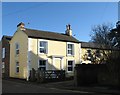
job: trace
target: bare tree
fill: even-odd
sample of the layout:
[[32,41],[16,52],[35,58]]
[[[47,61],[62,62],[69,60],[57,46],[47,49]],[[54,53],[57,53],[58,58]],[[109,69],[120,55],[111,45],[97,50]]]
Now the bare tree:
[[107,51],[103,49],[110,48],[112,48],[112,42],[110,40],[108,35],[113,27],[113,25],[109,23],[105,24],[107,23],[102,23],[104,24],[99,25],[101,24],[97,25],[96,24],[93,28],[92,26],[92,31],[90,35],[91,37],[90,43],[91,42],[96,43],[96,45],[99,45],[101,49],[101,53],[103,54],[104,58],[104,59],[108,59],[109,56],[107,55],[112,51],[109,51],[105,52]]
[[[92,32],[90,36],[91,36],[91,40],[89,41],[96,43],[100,45],[103,50],[102,50],[104,58],[105,57],[108,68],[109,73],[110,77],[111,80],[112,78],[112,81],[118,81],[119,85],[120,83],[120,76],[119,78],[120,74],[120,68],[119,70],[120,66],[119,62],[120,56],[120,51],[119,49],[114,47],[115,43],[114,45],[115,41],[112,40],[115,38],[117,39],[117,42],[120,41],[118,38],[119,38],[118,36],[118,32],[120,33],[118,30],[117,33],[117,37],[115,33],[116,32],[110,31],[113,30],[113,25],[111,24],[105,24],[105,23],[101,25],[97,25],[92,28]],[[108,48],[110,49],[109,52],[106,53],[106,49],[105,51],[104,48]]]
[[96,24],[93,28],[92,26],[92,31],[90,35],[91,36],[91,40],[89,41],[96,43],[101,44],[105,46],[109,46],[107,45],[111,46],[112,44],[110,40],[109,39],[108,35],[110,31],[113,27],[113,25],[112,24],[108,24],[102,23],[104,24],[99,25],[101,24],[97,25]]

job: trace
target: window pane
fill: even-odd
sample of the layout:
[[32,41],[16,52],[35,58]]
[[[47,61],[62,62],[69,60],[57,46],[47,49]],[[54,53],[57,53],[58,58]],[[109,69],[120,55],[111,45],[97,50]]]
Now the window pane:
[[40,60],[39,63],[39,65],[46,65],[46,60]]
[[71,66],[73,65],[73,61],[68,61],[68,65],[72,65]]
[[19,62],[16,62],[16,66],[19,66]]
[[68,46],[67,47],[69,48],[67,48],[68,54],[73,55],[74,54],[73,51],[74,47],[73,49],[73,44],[68,44]]
[[46,47],[46,42],[42,41],[40,43],[40,47]]
[[16,54],[19,54],[19,44],[17,43],[15,44]]
[[68,50],[68,54],[71,54],[72,56],[72,50]]
[[19,73],[19,62],[16,62],[16,72]]
[[68,67],[68,71],[73,71],[72,67]]
[[40,48],[40,53],[46,53],[46,49],[44,48]]
[[39,66],[40,70],[46,70],[46,60],[39,60]]
[[5,68],[5,64],[6,63],[2,62],[2,68]]
[[46,51],[47,47],[47,43],[48,42],[40,41],[40,51],[38,52],[43,53],[48,53]]
[[19,71],[19,67],[17,67],[16,70],[17,74]]
[[19,49],[19,45],[17,43],[16,45],[16,49]]
[[73,61],[68,61],[68,71],[73,71]]
[[68,49],[72,49],[72,44],[68,44]]
[[16,50],[16,54],[19,54],[19,50]]
[[5,48],[3,48],[2,51],[2,58],[5,58]]

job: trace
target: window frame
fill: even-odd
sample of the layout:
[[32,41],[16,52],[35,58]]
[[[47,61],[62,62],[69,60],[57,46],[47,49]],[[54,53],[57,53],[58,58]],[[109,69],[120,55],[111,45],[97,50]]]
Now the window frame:
[[[16,62],[15,66],[16,64],[15,72],[18,74],[20,72],[20,68],[19,63],[17,60]],[[18,72],[17,70],[18,68]]]
[[[20,53],[20,48],[19,43],[15,43],[15,55],[19,55]],[[18,49],[17,47],[18,44]]]
[[2,62],[2,73],[5,73],[5,62]]
[[[39,54],[48,54],[48,41],[42,40],[40,41],[39,40],[38,46],[39,44],[38,49]],[[41,42],[45,42],[46,43],[46,47],[42,46],[40,46],[40,44]],[[40,52],[40,49],[45,49],[46,52],[44,53],[45,52]]]
[[4,46],[2,49],[2,58],[5,58],[5,54],[6,50]]
[[[70,56],[74,56],[74,51],[75,53],[74,48],[74,43],[68,42],[67,43],[67,55]],[[72,49],[68,48],[68,45],[72,45]],[[72,51],[72,54],[68,54],[69,49],[70,50]]]
[[[44,68],[46,69],[44,70],[47,70],[47,66],[48,60],[46,59],[39,59],[38,62],[38,68],[41,68],[39,67]],[[45,65],[40,66],[40,61],[45,61]]]
[[[75,60],[67,60],[67,72],[73,72],[74,71],[75,61]],[[72,65],[68,65],[68,62],[71,61],[72,61]],[[71,67],[72,69],[72,71],[69,71],[68,68]]]

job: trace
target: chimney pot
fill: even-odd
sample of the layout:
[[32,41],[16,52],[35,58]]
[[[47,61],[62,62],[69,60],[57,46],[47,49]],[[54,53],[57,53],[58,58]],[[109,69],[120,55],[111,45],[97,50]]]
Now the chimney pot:
[[71,36],[72,36],[72,32],[71,25],[69,24],[67,25],[66,26],[66,35]]
[[22,22],[18,24],[17,27],[17,28],[21,30],[25,30],[24,26],[26,25]]

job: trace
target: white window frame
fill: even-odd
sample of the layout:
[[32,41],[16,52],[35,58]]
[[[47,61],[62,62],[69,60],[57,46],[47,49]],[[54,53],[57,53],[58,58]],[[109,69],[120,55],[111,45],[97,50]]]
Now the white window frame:
[[[20,66],[18,61],[16,61],[16,62],[15,66],[16,64],[15,72],[18,73],[20,72]],[[19,72],[17,72],[17,68],[19,68]],[[18,66],[17,64],[18,62]]]
[[[45,67],[45,70],[47,70],[48,59],[39,59],[38,62],[38,68],[41,67]],[[46,61],[46,62],[45,66],[40,66],[40,62],[39,64],[40,60],[42,61]]]
[[[39,54],[48,54],[48,41],[44,40],[39,40],[41,41],[37,41],[39,42],[38,45],[38,50]],[[45,42],[46,43],[46,47],[42,47],[40,46],[40,42]],[[40,52],[40,48],[44,48],[43,49],[45,48],[47,50],[45,51],[47,52],[43,53]]]
[[[18,43],[15,43],[15,55],[18,55],[20,54],[20,49],[19,51],[20,47]],[[17,46],[18,44],[18,48],[16,48]],[[19,53],[17,54],[17,50]]]
[[[74,71],[75,61],[76,60],[67,60],[67,72],[73,72]],[[68,64],[69,61],[72,61],[72,71],[68,71],[68,67],[70,67]]]
[[5,62],[2,62],[2,73],[5,73]]
[[5,49],[6,51],[5,47],[3,48],[2,49],[2,58],[5,58]]
[[[67,43],[67,55],[70,56],[74,56],[74,43],[68,42]],[[69,44],[72,45],[72,49],[69,49],[68,46]],[[68,54],[68,50],[72,50],[72,54]]]

